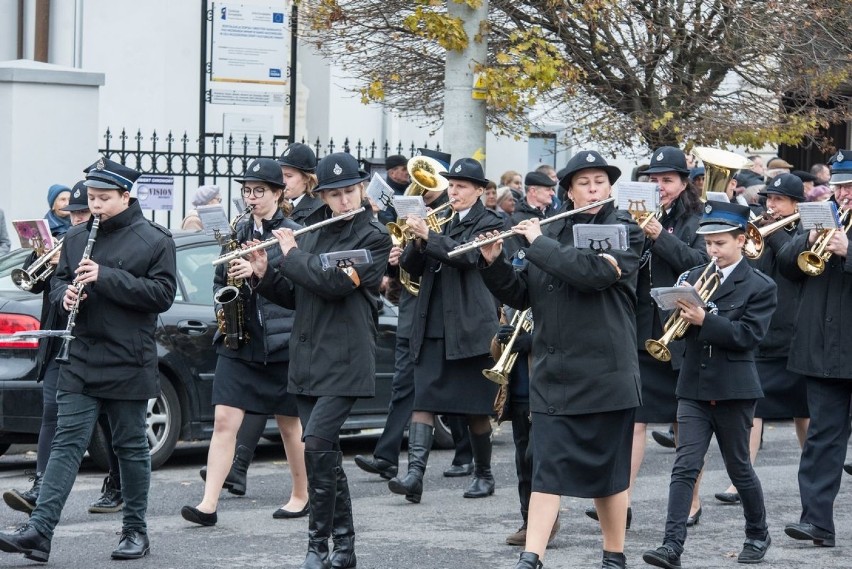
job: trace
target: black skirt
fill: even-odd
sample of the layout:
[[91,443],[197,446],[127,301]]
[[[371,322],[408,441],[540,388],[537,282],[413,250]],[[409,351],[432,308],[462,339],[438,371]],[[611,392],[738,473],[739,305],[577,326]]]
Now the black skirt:
[[493,366],[493,361],[489,354],[457,360],[445,360],[444,340],[439,338],[424,338],[418,363],[414,365],[415,397],[414,410],[445,414],[486,415],[494,415],[493,405],[499,386],[483,376],[482,371]]
[[673,370],[670,362],[661,362],[643,350],[639,350],[638,355],[642,401],[642,406],[636,408],[635,419],[636,423],[667,423],[676,421],[677,406],[676,391],[678,372]]
[[629,485],[635,408],[616,411],[578,415],[552,415],[532,412],[532,428],[531,443],[533,455],[533,472],[532,491],[563,496],[594,498],[611,496],[627,489]]
[[758,399],[755,412],[755,417],[765,419],[773,419],[784,420],[792,418],[806,418],[810,416],[807,401],[807,384],[804,376],[787,370],[787,358],[756,358],[755,362],[764,394],[764,399]]
[[212,405],[226,405],[257,414],[269,414],[298,417],[295,395],[287,394],[288,374],[288,362],[275,362],[264,364],[220,355],[217,360],[212,393]]

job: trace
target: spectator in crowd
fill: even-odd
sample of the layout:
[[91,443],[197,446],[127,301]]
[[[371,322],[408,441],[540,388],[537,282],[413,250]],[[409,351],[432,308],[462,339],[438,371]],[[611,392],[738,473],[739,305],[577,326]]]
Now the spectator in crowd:
[[11,242],[8,233],[6,225],[4,212],[0,209],[0,254],[4,254],[9,252],[11,248]]
[[501,175],[500,180],[500,186],[508,186],[512,191],[516,200],[524,198],[523,189],[522,175],[516,171],[508,170]]
[[797,177],[802,181],[804,190],[806,194],[812,191],[817,180],[817,176],[809,172],[801,170],[795,170],[790,172]]
[[497,207],[496,211],[501,214],[510,218],[514,214],[516,205],[516,200],[514,196],[514,192],[508,187],[504,186],[497,189]]
[[191,231],[199,231],[203,230],[203,226],[197,211],[198,207],[206,205],[212,205],[221,203],[220,187],[214,185],[204,185],[199,187],[194,196],[192,202],[194,209],[190,210],[182,222],[181,229]]
[[746,158],[752,162],[752,166],[750,170],[755,173],[762,177],[766,174],[766,169],[764,165],[763,158],[758,155],[751,155]]
[[817,163],[812,165],[810,169],[810,173],[816,177],[814,184],[816,186],[822,185],[827,186],[831,175],[829,167],[823,163]]
[[50,208],[44,217],[47,220],[52,236],[57,237],[63,236],[71,226],[70,213],[61,209],[68,205],[72,191],[66,186],[59,184],[54,184],[48,189],[47,200]]
[[497,194],[498,192],[496,184],[492,181],[489,181],[489,184],[487,185],[482,197],[482,201],[485,206],[485,208],[491,211],[499,213],[497,207]]
[[766,179],[774,178],[783,173],[789,173],[796,167],[780,157],[773,157],[767,162],[766,166],[765,175]]

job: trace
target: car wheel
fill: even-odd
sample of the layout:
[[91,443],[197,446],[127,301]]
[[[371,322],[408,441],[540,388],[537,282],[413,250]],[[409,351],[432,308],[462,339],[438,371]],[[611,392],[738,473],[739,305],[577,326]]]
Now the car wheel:
[[433,448],[444,449],[453,449],[455,446],[449,426],[447,425],[445,416],[441,415],[436,415],[434,436],[433,443]]
[[[161,378],[161,393],[159,397],[148,400],[146,419],[146,433],[151,455],[151,468],[156,469],[163,465],[171,455],[178,440],[181,421],[181,410],[178,396],[174,388],[168,380]],[[90,457],[97,467],[105,471],[109,470],[108,452],[106,439],[99,425],[96,426],[88,449]]]

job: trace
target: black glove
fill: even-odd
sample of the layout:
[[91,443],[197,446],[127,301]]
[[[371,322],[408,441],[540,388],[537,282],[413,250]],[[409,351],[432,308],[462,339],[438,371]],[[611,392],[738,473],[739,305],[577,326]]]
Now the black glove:
[[499,343],[504,345],[508,342],[512,335],[514,331],[514,327],[508,324],[504,324],[499,327],[496,337]]
[[528,353],[531,351],[532,343],[532,336],[528,332],[522,331],[516,339],[513,345],[512,351],[519,353]]

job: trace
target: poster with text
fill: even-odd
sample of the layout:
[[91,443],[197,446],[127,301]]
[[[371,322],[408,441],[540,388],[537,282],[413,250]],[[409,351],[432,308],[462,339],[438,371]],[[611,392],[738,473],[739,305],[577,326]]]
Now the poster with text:
[[213,7],[211,67],[211,81],[283,85],[287,83],[288,44],[287,37],[288,22],[283,1],[276,6],[251,5],[234,2],[214,2]]

